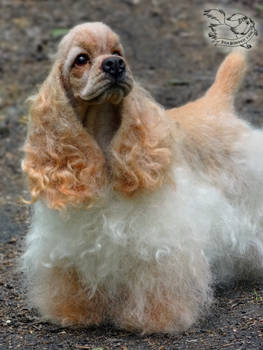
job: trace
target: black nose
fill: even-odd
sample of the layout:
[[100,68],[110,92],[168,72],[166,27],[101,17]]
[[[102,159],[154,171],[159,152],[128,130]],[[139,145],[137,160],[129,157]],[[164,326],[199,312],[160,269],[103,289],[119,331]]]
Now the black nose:
[[122,78],[123,75],[125,71],[125,63],[123,59],[121,57],[117,56],[112,56],[103,60],[102,65],[102,70],[106,73],[110,74],[111,76],[112,77],[116,79],[116,80]]

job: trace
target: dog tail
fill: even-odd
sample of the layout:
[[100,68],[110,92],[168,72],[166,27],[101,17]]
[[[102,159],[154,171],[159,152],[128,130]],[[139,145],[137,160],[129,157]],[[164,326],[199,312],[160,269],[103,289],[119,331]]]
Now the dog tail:
[[219,68],[214,82],[207,92],[205,96],[209,98],[219,102],[221,106],[225,105],[227,107],[232,106],[233,101],[235,94],[239,87],[243,77],[246,70],[246,55],[240,50],[235,50],[227,56]]

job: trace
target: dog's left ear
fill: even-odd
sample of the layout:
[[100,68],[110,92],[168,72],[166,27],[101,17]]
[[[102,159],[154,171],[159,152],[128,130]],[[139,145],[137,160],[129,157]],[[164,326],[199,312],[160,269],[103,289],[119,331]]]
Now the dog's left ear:
[[127,195],[131,195],[143,189],[149,190],[153,190],[162,184],[167,178],[168,169],[171,162],[172,153],[171,150],[171,139],[169,125],[163,108],[153,101],[149,94],[136,84],[130,94],[124,98],[120,107],[121,119],[121,125],[111,144],[111,164],[112,178],[114,189],[119,191]]

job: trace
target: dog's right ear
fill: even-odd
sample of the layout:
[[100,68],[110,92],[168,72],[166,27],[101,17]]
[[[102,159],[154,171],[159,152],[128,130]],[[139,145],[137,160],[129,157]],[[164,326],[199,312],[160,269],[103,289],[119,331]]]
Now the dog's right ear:
[[104,155],[94,139],[88,134],[75,114],[73,108],[65,91],[62,80],[62,64],[56,61],[48,77],[40,89],[39,93],[31,99],[31,105],[29,126],[27,140],[24,148],[26,155],[24,160],[22,166],[28,177],[30,190],[32,197],[32,202],[36,200],[40,197],[44,199],[51,208],[59,209],[66,207],[67,204],[76,205],[89,201],[96,198],[105,181],[105,164]]
[[204,97],[206,97],[210,100],[213,100],[221,105],[222,109],[228,109],[232,107],[233,101],[235,94],[239,87],[243,77],[246,70],[246,55],[238,49],[229,54],[220,66],[217,73],[215,81],[209,89]]

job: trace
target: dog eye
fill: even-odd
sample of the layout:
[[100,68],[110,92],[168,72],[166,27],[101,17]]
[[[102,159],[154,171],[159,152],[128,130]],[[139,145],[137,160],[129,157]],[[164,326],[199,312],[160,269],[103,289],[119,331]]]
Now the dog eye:
[[120,51],[115,50],[115,51],[112,52],[112,55],[115,55],[122,56],[120,52]]
[[74,62],[73,66],[75,65],[79,65],[79,66],[87,64],[89,60],[89,56],[86,54],[79,54],[76,58]]

